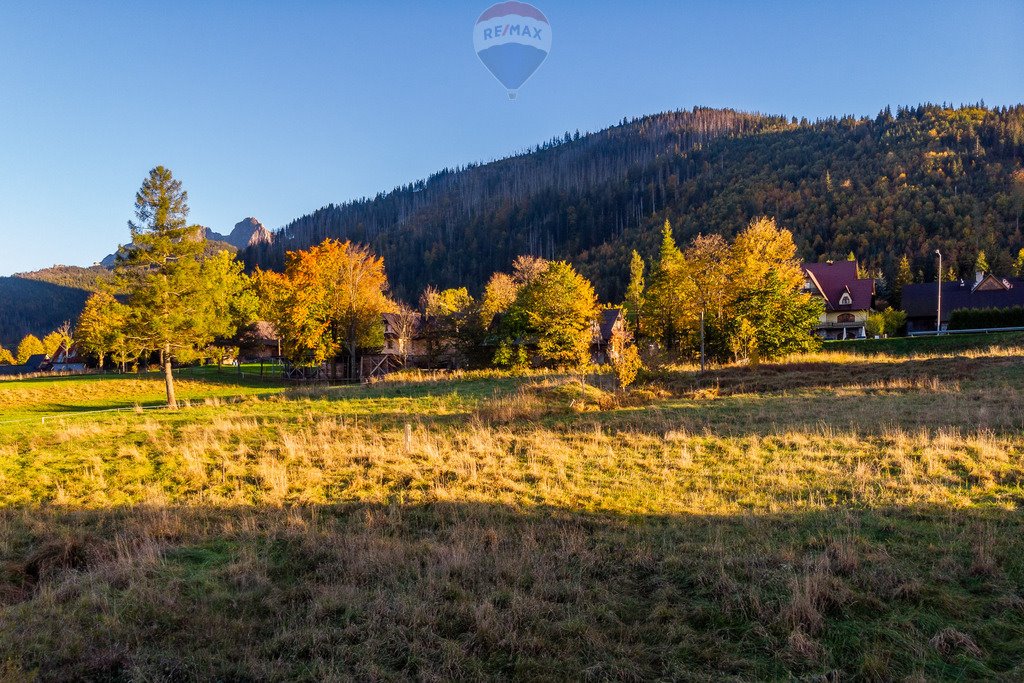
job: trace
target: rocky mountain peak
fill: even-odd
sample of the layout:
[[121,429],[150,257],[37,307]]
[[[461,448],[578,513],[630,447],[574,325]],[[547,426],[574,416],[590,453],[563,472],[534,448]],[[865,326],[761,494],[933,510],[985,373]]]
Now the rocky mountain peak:
[[236,223],[230,234],[222,240],[240,249],[259,244],[270,244],[273,240],[273,235],[259,220],[253,217],[248,217],[237,223]]

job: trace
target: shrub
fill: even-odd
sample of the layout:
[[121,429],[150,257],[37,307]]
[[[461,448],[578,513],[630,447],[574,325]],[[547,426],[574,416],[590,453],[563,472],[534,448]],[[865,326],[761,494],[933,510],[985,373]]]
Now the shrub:
[[644,367],[638,351],[634,345],[628,345],[623,348],[616,357],[614,361],[613,366],[620,388],[625,388],[634,382],[639,372]]
[[1017,327],[1024,327],[1024,305],[1006,308],[958,309],[952,312],[948,328],[952,330]]

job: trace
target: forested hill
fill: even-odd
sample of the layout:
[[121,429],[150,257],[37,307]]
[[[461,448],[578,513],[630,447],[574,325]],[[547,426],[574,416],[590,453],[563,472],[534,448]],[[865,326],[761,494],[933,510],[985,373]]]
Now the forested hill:
[[75,322],[91,292],[74,286],[67,286],[46,281],[15,276],[11,277],[0,277],[0,346],[12,351],[26,334],[44,335],[60,326],[65,321]]
[[670,218],[681,242],[700,231],[733,235],[752,217],[767,213],[792,230],[804,259],[845,258],[852,250],[863,266],[891,280],[900,256],[908,254],[919,277],[933,277],[933,251],[940,247],[960,274],[971,270],[978,250],[984,249],[994,272],[1008,272],[1015,251],[1024,245],[1019,224],[1024,203],[1024,172],[1012,179],[1024,160],[1024,106],[1001,108],[921,106],[884,111],[874,118],[835,118],[813,122],[711,109],[664,113],[633,120],[591,135],[566,135],[532,151],[495,162],[439,172],[428,179],[370,199],[325,207],[282,228],[272,245],[257,245],[242,252],[248,264],[280,269],[286,252],[332,237],[368,243],[384,257],[396,295],[412,300],[425,285],[479,287],[494,270],[507,269],[514,256],[524,253],[571,260],[592,278],[604,300],[617,300],[624,290],[629,251],[636,246],[647,257],[654,253],[662,220]]

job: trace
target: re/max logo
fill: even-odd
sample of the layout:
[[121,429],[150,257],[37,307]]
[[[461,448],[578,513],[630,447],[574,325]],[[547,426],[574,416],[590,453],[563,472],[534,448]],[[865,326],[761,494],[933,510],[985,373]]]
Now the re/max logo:
[[507,36],[521,36],[537,40],[541,40],[541,29],[539,28],[515,24],[507,24],[503,26],[499,25],[492,28],[485,28],[483,32],[483,40],[489,40]]

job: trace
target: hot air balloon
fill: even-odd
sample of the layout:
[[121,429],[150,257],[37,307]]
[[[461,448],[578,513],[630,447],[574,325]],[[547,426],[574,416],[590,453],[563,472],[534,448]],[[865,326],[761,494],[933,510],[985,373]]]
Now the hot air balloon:
[[496,3],[481,14],[474,27],[474,47],[480,59],[490,72],[507,88],[510,99],[515,99],[519,88],[528,80],[546,58],[551,48],[551,27],[545,15],[532,5],[515,1]]

